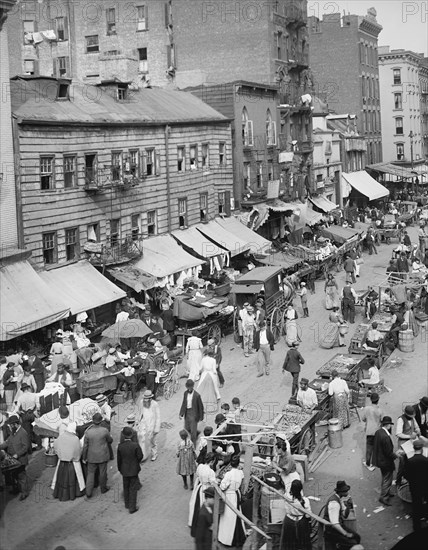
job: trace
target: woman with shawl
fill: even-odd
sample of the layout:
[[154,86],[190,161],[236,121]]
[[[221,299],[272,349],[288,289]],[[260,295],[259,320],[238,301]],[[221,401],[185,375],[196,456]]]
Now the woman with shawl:
[[339,308],[339,295],[338,286],[336,281],[331,273],[329,273],[324,287],[325,293],[325,308],[328,310],[334,309],[335,307]]
[[59,460],[55,472],[51,487],[54,491],[53,496],[61,501],[73,500],[77,497],[84,495],[85,483],[80,461],[81,455],[81,447],[79,439],[76,433],[76,422],[69,422],[64,431],[54,442],[54,447]]
[[339,311],[339,307],[334,307],[332,312],[329,315],[329,321],[325,327],[325,332],[324,336],[320,339],[320,347],[326,349],[330,349],[336,347],[345,347],[344,336],[348,329],[347,325]]

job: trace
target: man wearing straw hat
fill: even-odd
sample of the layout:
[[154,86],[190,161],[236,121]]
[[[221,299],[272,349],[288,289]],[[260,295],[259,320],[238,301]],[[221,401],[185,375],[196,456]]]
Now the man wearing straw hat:
[[146,390],[143,395],[142,400],[138,403],[137,424],[137,430],[139,442],[146,460],[151,453],[151,460],[155,461],[158,455],[157,448],[157,436],[160,430],[160,426],[161,422],[160,417],[160,411],[158,403],[152,399],[154,396],[151,390]]

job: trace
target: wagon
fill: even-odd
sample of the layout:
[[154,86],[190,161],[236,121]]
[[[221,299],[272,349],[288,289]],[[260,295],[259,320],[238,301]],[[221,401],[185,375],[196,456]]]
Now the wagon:
[[362,357],[356,357],[351,354],[342,354],[338,353],[323,365],[316,373],[321,379],[330,379],[332,371],[336,370],[342,378],[348,382],[353,382],[358,381],[358,373],[361,364],[366,358],[367,354]]
[[281,276],[282,268],[275,266],[269,266],[265,267],[259,267],[254,269],[237,279],[231,289],[231,293],[234,300],[235,306],[233,318],[233,324],[235,343],[240,341],[238,325],[239,317],[239,312],[245,302],[254,305],[258,298],[263,298],[266,318],[266,321],[274,337],[275,344],[277,343],[283,331],[285,324],[286,307],[292,302],[295,292],[291,283],[285,279],[281,282]]
[[399,228],[380,228],[379,230],[378,228],[378,233],[380,241],[384,241],[386,244],[390,244],[392,238],[393,239],[397,239],[398,242],[400,242],[402,235],[402,230]]
[[416,215],[417,207],[417,202],[411,201],[402,201],[400,205],[401,214],[399,216],[399,221],[409,224],[413,223],[415,219]]

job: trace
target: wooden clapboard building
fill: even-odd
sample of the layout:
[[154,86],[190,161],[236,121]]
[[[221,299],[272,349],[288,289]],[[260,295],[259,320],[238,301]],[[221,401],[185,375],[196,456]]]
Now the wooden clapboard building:
[[32,251],[31,260],[35,268],[48,269],[87,258],[104,266],[125,262],[141,254],[141,241],[154,235],[166,233],[230,213],[230,198],[233,187],[230,121],[190,93],[161,89],[130,89],[128,84],[114,80],[95,86],[47,77],[26,76],[11,79],[11,89],[15,150],[18,165],[17,182],[18,209],[22,213],[19,230],[21,245]]

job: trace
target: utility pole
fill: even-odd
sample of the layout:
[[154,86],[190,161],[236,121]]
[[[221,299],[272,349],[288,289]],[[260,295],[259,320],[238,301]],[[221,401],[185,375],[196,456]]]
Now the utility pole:
[[[413,138],[414,136],[413,131],[410,131],[409,136],[410,140],[410,144],[411,162],[411,171],[413,172],[414,167],[413,152]],[[414,179],[412,176],[412,189],[413,195],[415,192],[415,186]]]

